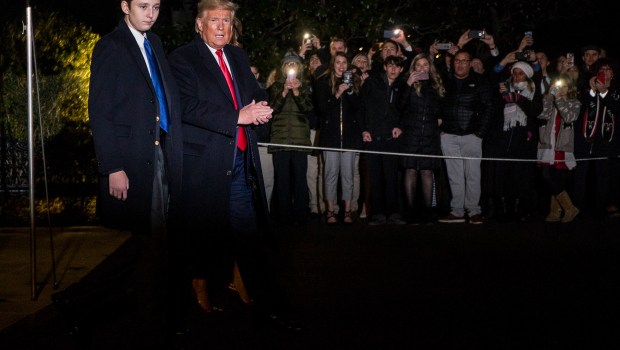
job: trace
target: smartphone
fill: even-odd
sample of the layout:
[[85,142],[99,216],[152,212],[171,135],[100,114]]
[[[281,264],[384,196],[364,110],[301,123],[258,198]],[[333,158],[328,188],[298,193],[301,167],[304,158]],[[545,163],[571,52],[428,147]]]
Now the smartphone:
[[398,36],[399,32],[399,29],[395,29],[393,30],[385,30],[384,33],[384,38],[390,39],[395,37]]
[[452,46],[452,44],[450,43],[437,43],[436,46],[438,50],[450,50]]
[[295,79],[296,77],[296,71],[294,69],[290,69],[287,74],[287,80],[291,81]]
[[485,30],[470,30],[468,36],[469,34],[469,38],[476,39],[481,39],[485,38]]
[[418,78],[418,80],[427,80],[429,79],[429,75],[428,72],[416,72],[416,74]]
[[353,72],[349,70],[343,73],[343,83],[348,85],[352,85],[353,83]]
[[606,77],[605,72],[599,72],[597,76],[597,80],[602,84],[605,85],[606,81]]
[[567,53],[566,56],[567,60],[566,62],[566,66],[569,68],[574,66],[574,54],[572,53]]
[[552,86],[549,91],[550,94],[554,96],[556,96],[558,91],[558,87],[556,86]]
[[561,80],[557,80],[550,89],[549,93],[554,96],[556,96],[558,92],[558,91],[564,84],[565,83]]
[[526,36],[531,38],[533,36],[533,32],[531,31],[527,31],[523,34]]
[[308,33],[305,33],[303,39],[304,44],[310,44],[312,41],[312,35]]
[[528,51],[523,51],[521,52],[516,52],[515,55],[515,59],[519,61],[528,61],[530,57],[530,52]]

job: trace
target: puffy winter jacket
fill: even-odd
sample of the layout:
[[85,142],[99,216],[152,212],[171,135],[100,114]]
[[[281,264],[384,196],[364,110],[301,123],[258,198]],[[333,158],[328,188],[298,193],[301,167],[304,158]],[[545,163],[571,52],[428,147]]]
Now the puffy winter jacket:
[[441,127],[442,131],[450,134],[461,135],[465,135],[474,134],[481,138],[485,135],[493,112],[492,93],[488,81],[482,76],[472,71],[465,79],[460,80],[452,76],[444,78],[444,82],[446,90],[446,94],[442,101],[441,115],[443,120]]
[[[282,95],[284,81],[277,81],[271,86],[270,91],[271,98],[270,102],[271,106],[274,110],[271,122],[271,128],[270,139],[272,143],[311,146],[310,137],[310,130],[308,118],[308,113],[313,109],[312,98],[312,92],[310,88],[310,84],[305,82],[300,88],[300,92],[299,96],[295,96],[291,90],[284,98]],[[311,150],[293,149],[285,149],[281,147],[270,146],[268,151],[273,152],[284,150],[304,151],[308,152]]]

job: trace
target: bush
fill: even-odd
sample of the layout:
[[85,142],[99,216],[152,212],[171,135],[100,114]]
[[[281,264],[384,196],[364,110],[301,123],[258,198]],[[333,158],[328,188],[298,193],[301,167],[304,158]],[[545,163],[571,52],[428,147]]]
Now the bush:
[[[58,197],[50,198],[49,204],[51,223],[52,226],[95,225],[100,224],[95,214],[96,204],[96,197],[94,196],[80,198],[70,197]],[[0,227],[18,227],[30,225],[30,211],[29,198],[25,196],[15,196],[0,204]],[[35,224],[39,227],[47,226],[48,222],[47,201],[44,199],[35,199]]]

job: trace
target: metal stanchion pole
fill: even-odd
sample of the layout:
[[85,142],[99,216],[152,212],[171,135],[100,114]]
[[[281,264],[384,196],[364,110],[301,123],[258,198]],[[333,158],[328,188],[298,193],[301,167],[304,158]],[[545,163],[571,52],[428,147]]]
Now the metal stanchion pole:
[[28,139],[29,143],[28,147],[29,159],[29,189],[30,211],[30,261],[31,283],[31,299],[35,301],[37,296],[36,273],[36,242],[35,219],[34,196],[34,132],[33,109],[33,75],[32,52],[32,27],[31,8],[28,0],[26,3],[26,13],[27,53],[27,77],[28,99]]

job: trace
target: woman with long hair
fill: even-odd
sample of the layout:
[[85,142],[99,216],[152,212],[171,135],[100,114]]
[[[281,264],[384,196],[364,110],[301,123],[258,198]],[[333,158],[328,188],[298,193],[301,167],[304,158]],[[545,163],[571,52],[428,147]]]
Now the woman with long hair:
[[[400,138],[400,146],[401,152],[427,155],[441,155],[439,123],[440,125],[440,99],[444,96],[445,92],[441,77],[428,55],[422,53],[415,56],[407,74],[407,79],[401,100],[401,120],[402,134]],[[435,221],[432,209],[434,170],[439,169],[441,165],[441,158],[402,157],[401,164],[404,169],[404,186],[407,205],[407,220],[413,220],[418,179],[420,177],[424,208],[421,212],[423,214],[418,219],[426,223]]]
[[[324,147],[346,149],[360,149],[361,133],[357,119],[358,103],[358,96],[360,85],[360,80],[358,75],[352,73],[349,69],[347,56],[339,51],[332,59],[328,70],[318,79],[316,91],[317,108],[321,116],[319,146]],[[343,222],[350,225],[353,221],[351,213],[351,203],[353,196],[353,183],[355,159],[355,152],[325,151],[323,155],[325,160],[324,174],[325,178],[325,196],[327,204],[326,219],[327,224],[336,224],[338,220],[334,209],[337,197],[338,180],[340,179],[342,198],[344,203]]]

